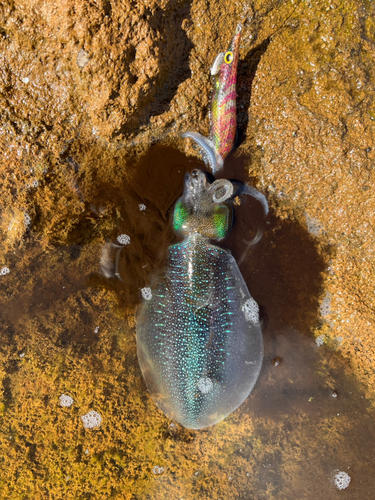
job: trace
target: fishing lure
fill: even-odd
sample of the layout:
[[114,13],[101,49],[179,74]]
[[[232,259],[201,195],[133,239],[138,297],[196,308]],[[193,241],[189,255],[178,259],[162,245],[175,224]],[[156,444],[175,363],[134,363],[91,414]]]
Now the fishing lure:
[[200,429],[218,423],[239,406],[249,395],[260,372],[263,356],[263,346],[258,305],[251,296],[234,259],[229,250],[212,244],[210,240],[222,240],[231,229],[232,213],[231,202],[234,196],[241,193],[242,186],[234,192],[234,186],[229,180],[221,179],[210,184],[202,171],[196,170],[186,175],[183,195],[176,203],[173,214],[173,226],[176,233],[184,238],[182,242],[170,247],[165,274],[142,305],[137,318],[137,346],[139,363],[149,391],[159,408],[169,417],[192,429]]
[[214,174],[222,168],[224,160],[233,147],[236,129],[236,83],[242,25],[238,25],[234,36],[226,52],[219,53],[214,62],[211,68],[211,72],[214,82],[214,87],[211,100],[210,127],[210,137],[207,138],[196,132],[190,131],[183,134],[182,137],[188,137],[194,140],[203,150],[205,154],[204,158],[208,163],[211,169]]

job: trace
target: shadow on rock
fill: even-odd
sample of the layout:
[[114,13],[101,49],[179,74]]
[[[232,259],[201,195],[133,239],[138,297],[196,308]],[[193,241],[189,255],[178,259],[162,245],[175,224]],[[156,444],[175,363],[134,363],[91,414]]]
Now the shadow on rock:
[[246,131],[249,119],[248,109],[250,105],[252,89],[252,85],[258,65],[270,42],[270,38],[266,38],[263,42],[252,49],[247,53],[244,59],[240,60],[238,68],[237,87],[237,92],[238,96],[237,101],[237,134],[236,147],[246,140]]
[[[230,248],[239,265],[240,269],[252,295],[258,303],[263,317],[263,336],[276,335],[286,327],[292,327],[307,335],[317,325],[319,304],[323,283],[323,274],[327,268],[330,249],[318,247],[318,242],[295,220],[282,220],[270,213],[265,225],[261,206],[255,199],[244,199],[235,211],[235,227],[223,245]],[[248,243],[260,227],[264,230],[263,238],[257,245],[249,247]]]
[[189,55],[193,46],[182,27],[183,20],[190,20],[190,3],[185,0],[169,0],[164,10],[158,7],[153,15],[148,8],[145,9],[144,18],[149,23],[149,28],[154,34],[157,40],[155,44],[161,56],[159,62],[157,76],[149,81],[151,90],[139,98],[136,111],[121,127],[114,137],[134,131],[134,123],[137,127],[149,125],[151,117],[160,115],[167,111],[181,83],[191,76],[189,64]]

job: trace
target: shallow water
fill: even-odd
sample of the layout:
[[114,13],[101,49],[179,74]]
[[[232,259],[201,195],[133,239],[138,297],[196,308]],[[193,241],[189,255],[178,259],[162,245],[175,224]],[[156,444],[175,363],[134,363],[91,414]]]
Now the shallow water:
[[[203,164],[171,148],[155,146],[133,167],[134,177],[119,190],[101,186],[93,217],[109,204],[116,207],[116,224],[108,232],[106,242],[89,235],[84,224],[76,245],[51,247],[45,250],[31,240],[23,249],[8,256],[9,274],[0,277],[1,350],[3,391],[1,410],[1,498],[125,498],[134,499],[187,498],[264,500],[273,499],[373,499],[375,446],[374,411],[348,366],[331,347],[317,347],[312,332],[322,326],[319,311],[322,277],[330,255],[328,247],[325,260],[317,250],[316,242],[306,230],[291,220],[280,220],[272,214],[262,222],[262,209],[255,200],[245,199],[235,206],[235,224],[229,237],[222,242],[235,256],[251,293],[260,305],[265,347],[265,357],[261,373],[252,394],[239,409],[218,425],[201,431],[189,431],[170,421],[155,406],[147,392],[136,358],[134,308],[141,300],[140,289],[148,284],[152,274],[162,272],[166,248],[175,240],[168,223],[168,211],[181,192],[184,173]],[[104,277],[100,265],[104,245],[118,242],[117,237],[124,234],[130,236],[130,243],[121,247],[117,275]],[[224,174],[231,179],[239,176],[247,159],[231,156]],[[85,429],[81,417],[94,409],[103,419],[99,428]],[[337,471],[345,471],[352,478],[348,488],[340,491],[333,483]],[[266,229],[262,241],[253,248],[242,240],[250,240],[261,224]],[[75,400],[71,407],[62,407],[58,401],[63,393]],[[117,269],[108,263],[109,273]]]

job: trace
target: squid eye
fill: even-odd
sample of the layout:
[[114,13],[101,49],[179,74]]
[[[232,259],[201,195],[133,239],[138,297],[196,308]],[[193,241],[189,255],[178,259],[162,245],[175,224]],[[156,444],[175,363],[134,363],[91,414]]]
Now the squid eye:
[[231,51],[227,51],[224,57],[224,59],[225,63],[229,64],[233,61],[234,57],[232,52]]

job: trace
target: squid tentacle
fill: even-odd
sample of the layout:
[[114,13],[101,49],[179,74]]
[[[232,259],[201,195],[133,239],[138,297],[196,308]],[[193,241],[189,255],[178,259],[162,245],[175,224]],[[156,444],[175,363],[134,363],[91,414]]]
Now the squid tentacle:
[[223,167],[223,160],[210,139],[204,136],[197,132],[189,131],[182,134],[181,138],[190,138],[197,144],[202,148],[205,154],[209,165],[213,173],[214,174]]
[[268,202],[264,194],[263,194],[255,188],[246,184],[241,184],[241,185],[236,193],[236,195],[241,195],[243,194],[252,196],[254,198],[260,202],[263,208],[265,218],[268,215],[269,211],[269,207]]

